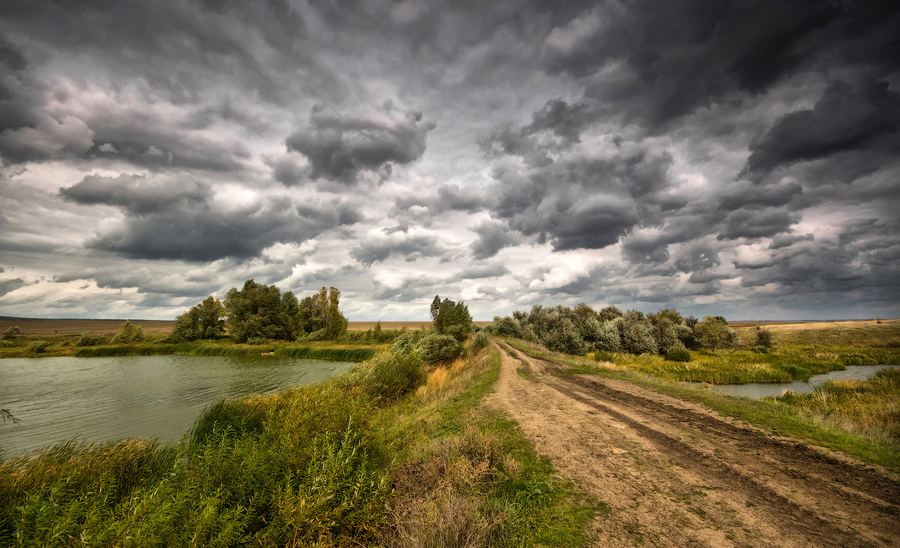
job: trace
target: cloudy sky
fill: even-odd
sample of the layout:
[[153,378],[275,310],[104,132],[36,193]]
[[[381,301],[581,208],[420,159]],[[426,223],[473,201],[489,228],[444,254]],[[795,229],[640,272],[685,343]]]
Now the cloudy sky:
[[653,311],[669,306],[693,315],[720,314],[736,320],[900,317],[900,5],[894,2],[667,0],[572,1],[208,0],[4,0],[0,5],[0,314],[9,316],[171,319],[210,294],[218,297],[249,278],[306,296],[326,284],[343,290],[342,308],[351,320],[426,319],[433,295],[464,300],[478,320],[541,304],[587,304]]

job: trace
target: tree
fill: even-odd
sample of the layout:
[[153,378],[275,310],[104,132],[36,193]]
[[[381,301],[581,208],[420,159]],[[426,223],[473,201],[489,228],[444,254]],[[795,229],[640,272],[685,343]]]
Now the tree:
[[224,333],[227,313],[221,302],[210,295],[207,299],[176,318],[176,323],[171,335],[171,339],[190,341],[200,339],[214,339]]
[[[433,326],[437,334],[442,335],[449,335],[461,342],[467,338],[472,329],[472,319],[468,309],[461,300],[458,304],[450,299],[442,300],[437,312],[434,316]],[[436,295],[435,302],[440,298]],[[436,304],[433,300],[432,307]]]
[[348,322],[339,309],[339,304],[341,293],[337,288],[331,287],[327,289],[323,286],[318,293],[302,299],[297,307],[298,333],[310,333],[321,331],[322,339],[334,340],[346,333]]
[[[230,289],[226,295],[224,306],[227,312],[227,324],[232,339],[241,343],[245,342],[250,338],[259,338],[283,340],[292,340],[296,338],[295,326],[297,325],[296,306],[296,299],[290,291],[282,295],[277,287],[256,283],[251,279],[246,281],[241,291],[234,288]],[[296,315],[291,317],[292,310]]]
[[703,345],[713,349],[717,349],[737,344],[739,339],[735,331],[729,327],[727,322],[724,317],[706,315],[704,319],[695,326],[694,330]]
[[598,319],[602,322],[610,321],[623,316],[623,313],[616,307],[611,305],[606,307],[605,307],[598,312]]
[[112,338],[112,342],[117,344],[120,343],[129,343],[141,341],[144,337],[142,326],[134,324],[129,319],[121,325],[117,334]]

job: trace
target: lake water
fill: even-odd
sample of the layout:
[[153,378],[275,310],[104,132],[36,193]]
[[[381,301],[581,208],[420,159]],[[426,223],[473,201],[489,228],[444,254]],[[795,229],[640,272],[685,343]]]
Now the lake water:
[[852,380],[865,380],[884,369],[900,367],[895,365],[864,365],[860,366],[847,366],[846,370],[829,372],[812,376],[809,382],[795,381],[787,383],[754,383],[738,384],[706,385],[711,389],[722,394],[752,398],[775,397],[783,395],[788,389],[799,394],[814,392],[815,388],[827,381],[851,379]]
[[273,392],[287,387],[320,382],[352,368],[355,363],[274,357],[207,357],[180,355],[98,358],[75,358],[0,359],[0,408],[8,409],[21,423],[0,422],[0,448],[6,458],[24,454],[50,444],[74,439],[91,442],[134,437],[157,438],[162,442],[177,441],[188,431],[206,406],[223,397],[231,398]]

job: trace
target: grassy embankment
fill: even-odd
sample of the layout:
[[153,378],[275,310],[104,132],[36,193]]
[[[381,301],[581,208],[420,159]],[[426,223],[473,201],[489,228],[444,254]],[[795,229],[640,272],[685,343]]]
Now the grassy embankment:
[[519,340],[509,340],[512,345],[535,356],[549,358],[570,366],[564,374],[594,374],[630,381],[670,396],[702,404],[720,413],[758,426],[773,434],[801,439],[813,444],[846,453],[866,462],[884,466],[900,473],[900,369],[886,370],[866,381],[840,381],[824,383],[814,393],[801,395],[791,393],[778,398],[751,399],[722,395],[708,390],[688,387],[661,379],[641,367],[630,367],[630,361],[598,363],[588,358],[561,354]]
[[162,446],[149,441],[129,440],[103,445],[67,445],[52,447],[31,456],[0,461],[0,546],[239,546],[372,546],[576,546],[584,543],[583,526],[600,507],[586,505],[556,479],[550,464],[537,456],[512,421],[479,405],[499,374],[499,355],[486,349],[448,365],[414,373],[421,387],[397,398],[392,389],[409,381],[407,363],[384,354],[327,383],[286,390],[278,394],[217,403],[200,416],[189,438],[177,446]]
[[764,351],[751,348],[754,338],[752,326],[744,326],[736,328],[745,347],[738,349],[728,349],[691,351],[691,360],[687,362],[668,361],[662,356],[646,354],[637,356],[624,353],[599,353],[595,357],[600,361],[608,362],[612,368],[637,372],[664,380],[703,382],[718,384],[757,382],[788,382],[794,380],[808,380],[811,375],[844,369],[849,365],[886,364],[900,364],[900,320],[884,320],[880,324],[875,321],[825,322],[771,325],[766,327],[774,334],[775,347]]

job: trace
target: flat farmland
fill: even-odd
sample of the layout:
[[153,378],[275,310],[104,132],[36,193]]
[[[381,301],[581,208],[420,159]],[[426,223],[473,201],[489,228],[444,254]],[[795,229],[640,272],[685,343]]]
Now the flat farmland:
[[[0,324],[0,333],[5,332],[9,326],[18,326],[21,331],[20,336],[34,339],[76,335],[88,331],[93,335],[115,335],[125,319],[30,319],[1,319]],[[131,320],[136,324],[141,325],[145,335],[155,336],[165,334],[171,331],[175,324],[174,320],[168,321],[146,320]]]
[[[9,326],[19,326],[22,336],[33,339],[78,335],[88,330],[92,335],[114,335],[125,320],[120,319],[0,319],[0,333],[5,332]],[[175,324],[174,320],[163,321],[155,320],[131,320],[136,324],[141,325],[146,336],[153,336],[162,335],[171,331]],[[382,329],[387,330],[400,329],[404,327],[411,330],[426,328],[431,328],[432,321],[381,321]],[[366,331],[375,327],[377,321],[350,321],[347,330],[356,331]],[[489,321],[476,321],[477,326],[489,325]]]

